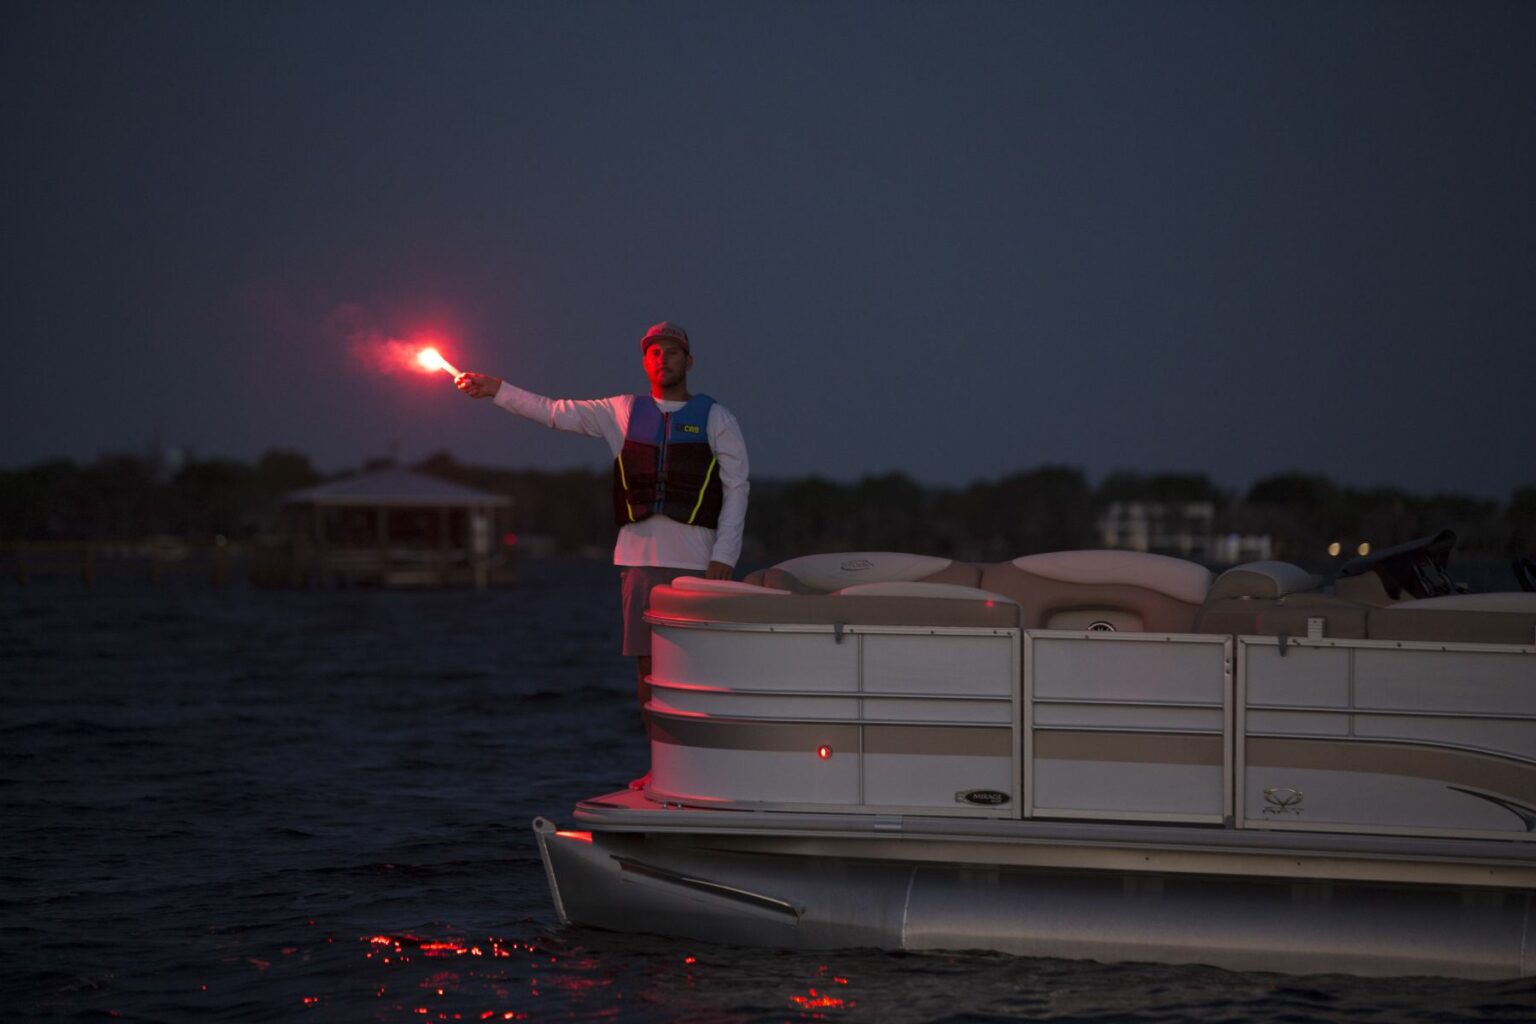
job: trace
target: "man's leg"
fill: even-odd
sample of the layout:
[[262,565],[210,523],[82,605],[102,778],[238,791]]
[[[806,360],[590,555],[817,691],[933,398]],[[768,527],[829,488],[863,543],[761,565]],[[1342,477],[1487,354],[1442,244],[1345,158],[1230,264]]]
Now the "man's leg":
[[644,708],[650,696],[650,687],[647,679],[652,667],[650,625],[644,621],[651,590],[657,585],[669,581],[676,575],[682,575],[686,571],[652,567],[624,567],[621,571],[621,585],[623,628],[623,654],[636,658],[637,697],[644,721]]
[[[652,659],[650,655],[636,656],[637,678],[637,697],[640,710],[643,730],[648,737],[650,733],[650,717],[647,708],[651,688],[648,679],[651,669]],[[645,774],[629,782],[629,789],[644,790],[651,780],[651,772],[648,768]]]
[[636,658],[637,674],[637,698],[642,717],[642,722],[649,733],[646,707],[651,695],[651,689],[648,677],[651,671],[652,659],[650,655],[643,655]]
[[[649,603],[650,590],[679,576],[702,576],[704,571],[661,567],[626,567],[621,572],[624,628],[623,653],[636,658],[637,698],[641,713],[642,726],[649,737],[650,732],[650,715],[646,708],[651,696],[651,686],[647,678],[652,672],[651,639],[650,625],[644,622],[643,615]],[[648,771],[644,776],[631,782],[629,787],[642,790],[651,778]]]
[[[648,680],[652,667],[650,626],[643,619],[652,588],[681,574],[682,570],[670,570],[648,567],[628,567],[622,573],[623,625],[623,652],[636,658],[636,690],[643,731],[648,738],[650,731],[650,716],[646,708],[651,696],[651,687]],[[649,770],[628,784],[631,789],[642,790],[650,783],[651,774]]]

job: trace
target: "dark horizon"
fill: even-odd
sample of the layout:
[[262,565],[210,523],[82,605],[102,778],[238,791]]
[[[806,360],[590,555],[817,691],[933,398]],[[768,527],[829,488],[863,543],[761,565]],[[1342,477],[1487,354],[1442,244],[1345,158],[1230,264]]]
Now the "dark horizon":
[[[1114,468],[1097,477],[1078,465],[1045,462],[1019,466],[952,484],[922,479],[899,468],[841,478],[813,472],[798,475],[771,476],[753,473],[753,486],[781,487],[788,484],[817,481],[850,488],[868,481],[898,477],[932,492],[959,492],[1041,472],[1062,471],[1079,474],[1094,491],[1139,483],[1207,490],[1240,503],[1257,487],[1283,480],[1303,480],[1324,483],[1343,493],[1359,495],[1398,494],[1417,500],[1451,499],[1503,505],[1536,489],[1536,477],[1513,484],[1505,495],[1491,495],[1441,488],[1422,490],[1339,479],[1321,471],[1291,466],[1252,480],[1242,487],[1227,486],[1212,474],[1198,469],[1141,470],[1128,467]],[[157,452],[148,447],[105,451],[85,460],[56,455],[17,465],[0,466],[0,475],[33,472],[61,462],[81,471],[122,459],[132,460],[164,474],[164,479],[173,479],[178,471],[190,465],[230,465],[253,468],[270,456],[302,458],[318,480],[332,480],[389,466],[433,472],[429,464],[446,459],[459,469],[511,475],[528,474],[556,475],[578,473],[606,477],[611,470],[611,459],[561,465],[516,465],[466,461],[446,449],[415,457],[374,453],[350,465],[327,467],[318,464],[308,453],[292,448],[268,447],[249,459],[167,446]]]
[[[745,560],[758,565],[814,551],[888,550],[992,561],[1040,551],[1122,546],[1135,536],[1156,536],[1179,549],[1162,553],[1232,562],[1274,557],[1317,566],[1336,565],[1356,547],[1360,554],[1453,531],[1462,553],[1506,558],[1536,555],[1536,485],[1528,485],[1497,501],[1458,494],[1355,488],[1318,475],[1282,474],[1256,482],[1247,492],[1225,492],[1204,474],[1120,474],[1092,483],[1079,467],[1046,465],[959,487],[927,486],[895,472],[842,483],[815,476],[757,479],[747,518]],[[40,543],[131,544],[146,538],[177,538],[191,544],[240,543],[268,552],[296,511],[307,508],[315,485],[330,481],[301,453],[273,450],[252,464],[224,459],[188,462],[177,470],[128,455],[86,466],[54,462],[0,474],[0,544],[21,552]],[[510,500],[501,530],[541,538],[538,546],[567,553],[604,550],[614,539],[609,472],[582,468],[519,470],[459,462],[446,452],[398,465]],[[368,506],[387,494],[404,494],[407,509],[417,504],[418,485],[384,476]],[[308,511],[293,521],[309,523]]]

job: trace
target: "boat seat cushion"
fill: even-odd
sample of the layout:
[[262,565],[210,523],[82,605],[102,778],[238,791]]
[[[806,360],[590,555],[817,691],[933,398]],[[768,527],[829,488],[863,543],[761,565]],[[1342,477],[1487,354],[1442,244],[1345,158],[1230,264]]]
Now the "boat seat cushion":
[[1210,586],[1206,600],[1213,601],[1227,598],[1274,599],[1293,593],[1317,590],[1321,583],[1321,578],[1291,563],[1268,560],[1238,565],[1223,572]]
[[670,585],[680,590],[720,594],[733,594],[739,596],[773,594],[785,595],[793,592],[789,590],[772,588],[748,582],[687,576],[676,577]]
[[748,573],[743,579],[745,583],[797,594],[811,594],[820,593],[790,573],[774,566]]
[[1007,596],[982,590],[978,588],[945,583],[920,581],[912,582],[895,582],[859,583],[836,592],[844,596],[863,596],[918,597],[959,600],[978,600],[1017,603]]
[[[1057,552],[1064,557],[1035,555],[983,567],[980,588],[1007,596],[1022,605],[1025,628],[1057,628],[1061,622],[1085,619],[1102,620],[1123,629],[1139,628],[1155,632],[1190,632],[1210,581],[1210,571],[1196,564],[1162,556],[1116,551]],[[1066,616],[1066,612],[1090,614]]]
[[1198,563],[1163,555],[1121,550],[1080,550],[1042,553],[1015,558],[1011,563],[1014,567],[1033,576],[1064,583],[1128,585],[1154,591],[1186,604],[1198,604],[1206,598],[1211,582],[1211,571]]
[[980,578],[980,568],[970,563],[959,563],[947,558],[898,552],[844,552],[810,555],[788,560],[746,577],[747,581],[804,594],[830,594],[852,585],[877,582],[912,582],[923,581],[976,587]]

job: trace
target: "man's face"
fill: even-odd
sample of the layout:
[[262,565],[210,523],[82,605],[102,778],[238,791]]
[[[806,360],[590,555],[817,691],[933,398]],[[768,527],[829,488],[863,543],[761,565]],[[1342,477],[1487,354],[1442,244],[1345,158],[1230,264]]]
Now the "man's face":
[[691,357],[678,342],[670,339],[663,339],[647,347],[643,359],[647,377],[655,388],[669,388],[683,382],[692,365]]

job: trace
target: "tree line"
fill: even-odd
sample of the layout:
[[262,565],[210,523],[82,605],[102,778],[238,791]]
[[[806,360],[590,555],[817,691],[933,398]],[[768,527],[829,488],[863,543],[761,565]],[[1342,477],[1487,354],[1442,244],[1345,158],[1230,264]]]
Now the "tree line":
[[[1097,522],[1111,504],[1140,502],[1177,509],[1196,502],[1210,505],[1212,528],[1219,533],[1268,534],[1273,540],[1275,557],[1307,564],[1333,540],[1367,540],[1378,549],[1448,528],[1457,531],[1460,551],[1519,556],[1536,550],[1536,484],[1518,487],[1503,501],[1444,493],[1421,495],[1390,487],[1355,488],[1306,472],[1283,473],[1258,480],[1241,494],[1218,487],[1203,474],[1117,472],[1093,486],[1081,470],[1068,466],[1043,466],[957,487],[928,487],[899,472],[844,483],[819,477],[753,481],[743,563],[762,564],[804,553],[846,550],[902,550],[986,562],[1034,552],[1102,546]],[[271,536],[285,495],[343,474],[321,474],[303,453],[273,449],[251,463],[222,458],[194,459],[172,468],[152,457],[108,454],[87,465],[58,459],[0,472],[0,542],[129,541],[167,535],[192,543],[254,543]],[[441,452],[409,468],[512,498],[514,530],[549,537],[553,547],[568,554],[604,548],[612,543],[610,480],[607,470],[519,470],[464,464]],[[389,464],[381,460],[365,464],[364,471]]]

